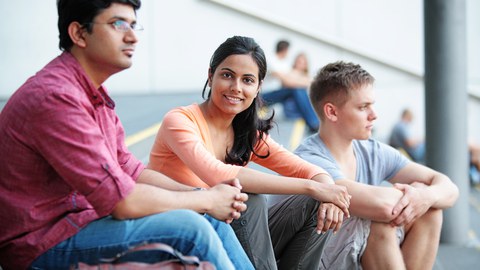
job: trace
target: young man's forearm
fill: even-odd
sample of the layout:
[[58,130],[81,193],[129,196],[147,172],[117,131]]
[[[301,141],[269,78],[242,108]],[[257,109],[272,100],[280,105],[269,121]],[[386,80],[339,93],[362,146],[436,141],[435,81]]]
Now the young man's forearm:
[[393,215],[393,208],[403,196],[402,192],[392,187],[374,186],[360,183],[350,180],[343,179],[335,181],[336,184],[345,186],[352,197],[349,208],[351,215],[375,221],[388,223],[393,220],[396,216]]

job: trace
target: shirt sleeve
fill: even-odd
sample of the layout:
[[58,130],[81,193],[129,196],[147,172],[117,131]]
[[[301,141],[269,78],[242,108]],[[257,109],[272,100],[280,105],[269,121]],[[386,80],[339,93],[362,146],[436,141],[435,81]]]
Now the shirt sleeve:
[[[117,132],[114,130],[101,130],[95,119],[94,107],[85,105],[76,97],[63,93],[54,93],[46,96],[36,114],[30,122],[31,127],[28,131],[34,143],[35,150],[52,166],[60,177],[74,189],[80,192],[94,208],[100,216],[109,215],[119,201],[130,193],[135,184],[132,178],[136,173],[129,174],[123,171],[118,161],[116,149],[111,149],[116,143],[107,144],[104,133]],[[131,172],[137,171],[140,167],[137,163],[137,168],[133,169],[134,165],[130,165],[128,158],[122,155],[122,161]]]
[[116,114],[115,119],[117,134],[116,139],[117,137],[117,153],[118,163],[121,167],[123,171],[129,175],[132,179],[136,181],[138,177],[145,168],[145,167],[128,149],[125,143],[125,132],[120,120]]
[[252,161],[278,173],[285,176],[309,179],[318,174],[327,173],[324,169],[311,163],[307,160],[304,160],[286,149],[275,141],[268,135],[264,141],[260,141],[255,149],[255,150],[260,156],[268,154],[270,155],[266,158],[257,157],[256,155],[252,155]]
[[165,116],[160,129],[159,135],[164,141],[166,145],[192,172],[211,187],[225,180],[233,178],[237,176],[241,166],[226,164],[215,157],[207,148],[208,142],[210,139],[206,131],[201,128],[194,115],[189,115],[184,111],[177,109],[169,112]]
[[393,177],[403,168],[411,161],[403,155],[396,149],[388,145],[381,143],[377,142],[378,154],[376,156],[381,157],[379,162],[382,166],[383,172],[382,180],[389,180]]

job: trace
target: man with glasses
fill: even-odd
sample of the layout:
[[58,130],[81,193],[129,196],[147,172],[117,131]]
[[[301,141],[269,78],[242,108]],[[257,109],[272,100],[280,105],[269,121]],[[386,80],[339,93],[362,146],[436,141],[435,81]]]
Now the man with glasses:
[[[136,11],[140,6],[140,0],[59,0],[57,4],[59,17],[60,48],[64,51],[18,89],[5,106],[0,117],[0,265],[5,269],[66,269],[80,262],[97,264],[101,258],[114,257],[131,247],[145,243],[159,242],[168,244],[185,254],[192,255],[211,262],[219,269],[254,269],[228,223],[240,216],[240,212],[245,210],[246,194],[242,193],[238,180],[231,180],[207,190],[195,191],[190,187],[182,185],[159,173],[147,169],[129,152],[124,143],[124,130],[114,110],[115,105],[102,84],[112,75],[131,66],[137,38],[135,31],[143,29],[136,21]],[[165,254],[140,253],[128,259],[151,263],[167,259]]]

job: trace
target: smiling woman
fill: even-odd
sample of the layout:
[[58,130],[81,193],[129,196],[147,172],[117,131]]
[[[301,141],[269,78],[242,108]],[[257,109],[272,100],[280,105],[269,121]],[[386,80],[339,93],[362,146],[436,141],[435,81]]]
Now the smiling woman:
[[[317,269],[324,244],[328,238],[328,234],[319,234],[330,229],[336,230],[340,228],[344,215],[348,216],[349,197],[345,188],[334,185],[330,176],[321,168],[307,163],[282,147],[269,136],[268,132],[272,127],[272,116],[266,119],[260,118],[258,114],[262,102],[258,95],[266,72],[266,59],[263,51],[252,38],[236,36],[228,39],[218,47],[211,58],[208,76],[202,95],[209,89],[206,101],[202,103],[173,109],[165,115],[151,152],[148,167],[163,173],[175,180],[193,187],[210,187],[229,179],[238,178],[244,191],[250,192],[246,210],[238,220],[231,223],[242,245],[256,269],[274,269],[278,268],[293,269],[300,265],[308,269]],[[267,210],[265,197],[261,194],[292,194],[309,196],[293,196]],[[280,174],[281,175],[268,174],[245,167],[251,160]],[[294,212],[290,209],[301,209]],[[325,221],[326,215],[330,221]]]

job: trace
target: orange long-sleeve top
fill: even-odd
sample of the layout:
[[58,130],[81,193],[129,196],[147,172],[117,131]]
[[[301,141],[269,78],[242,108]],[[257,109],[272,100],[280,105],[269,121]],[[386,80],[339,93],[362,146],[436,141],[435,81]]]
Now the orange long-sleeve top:
[[[158,171],[179,182],[194,187],[208,187],[213,186],[225,180],[235,178],[242,166],[226,164],[215,157],[213,145],[207,123],[198,104],[193,104],[188,106],[176,108],[167,113],[157,134],[150,156],[148,168]],[[255,151],[262,155],[269,151],[270,155],[266,158],[260,158],[252,154],[249,160],[285,176],[309,179],[318,174],[327,172],[322,169],[298,157],[274,141],[271,137],[267,136],[266,140],[257,144]]]

